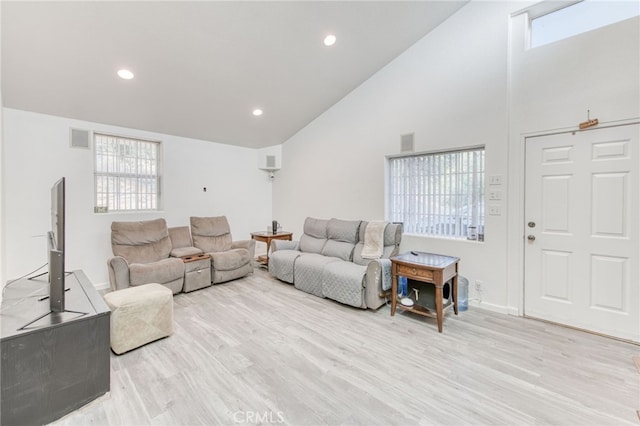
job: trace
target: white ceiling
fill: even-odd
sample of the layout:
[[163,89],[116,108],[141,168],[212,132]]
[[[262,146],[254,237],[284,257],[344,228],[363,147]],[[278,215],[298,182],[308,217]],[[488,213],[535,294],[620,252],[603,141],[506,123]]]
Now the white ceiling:
[[[81,2],[31,2],[1,1],[2,73],[2,99],[6,107],[235,145],[258,148],[282,143],[338,101],[464,5],[467,1],[346,1],[220,2],[216,1],[130,2],[93,1]],[[128,81],[118,79],[116,70],[126,67],[135,73],[135,79]],[[337,34],[338,42],[329,49],[321,41],[327,33]],[[264,109],[262,117],[254,117],[250,112],[257,107]]]

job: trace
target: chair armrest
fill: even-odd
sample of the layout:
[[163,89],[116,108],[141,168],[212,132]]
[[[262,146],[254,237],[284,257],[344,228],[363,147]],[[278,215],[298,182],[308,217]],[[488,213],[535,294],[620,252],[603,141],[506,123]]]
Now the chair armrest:
[[376,259],[369,262],[365,278],[365,300],[367,307],[375,309],[385,303],[385,298],[380,295],[390,291],[392,283],[391,280],[391,261],[387,259]]
[[278,250],[298,250],[298,241],[278,240],[273,240],[271,241],[270,248],[272,253]]
[[246,240],[232,241],[231,246],[232,249],[241,248],[247,249],[249,251],[250,259],[253,259],[255,256],[255,247],[256,241],[252,239],[248,240]]
[[114,256],[107,261],[109,276],[110,285],[111,291],[114,291],[124,289],[130,287],[130,281],[129,266],[127,260],[120,256]]

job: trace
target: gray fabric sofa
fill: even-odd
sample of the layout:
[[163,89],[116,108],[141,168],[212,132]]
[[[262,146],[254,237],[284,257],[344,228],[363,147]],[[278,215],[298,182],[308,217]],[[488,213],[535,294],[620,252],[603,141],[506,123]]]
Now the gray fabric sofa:
[[211,278],[213,284],[225,282],[245,276],[253,272],[253,259],[255,252],[255,240],[245,240],[233,241],[229,224],[225,216],[217,217],[191,217],[190,221],[193,244],[196,248],[211,256]]
[[115,291],[150,283],[158,283],[170,288],[173,294],[191,290],[184,287],[185,275],[190,273],[181,257],[205,253],[211,255],[211,283],[221,283],[242,277],[253,272],[253,259],[255,248],[255,240],[232,241],[229,224],[225,216],[218,217],[191,218],[191,228],[184,226],[168,228],[165,219],[125,222],[113,222],[111,228],[111,243],[114,256],[107,261],[111,291]]
[[402,235],[402,225],[390,223],[384,228],[383,251],[379,259],[366,259],[361,256],[365,240],[365,233],[368,222],[359,220],[319,219],[309,217],[305,221],[302,235],[298,241],[273,240],[271,246],[272,251],[269,258],[269,272],[278,279],[293,284],[298,289],[317,296],[332,299],[344,304],[365,309],[376,309],[385,303],[386,298],[380,295],[390,287],[390,258],[398,253]]
[[107,261],[108,266],[111,290],[119,290],[134,286],[151,283],[162,284],[171,289],[174,295],[182,290],[184,279],[184,265],[182,259],[171,257],[172,245],[165,219],[160,218],[156,220],[128,222],[113,222],[111,226],[111,243],[114,256]]

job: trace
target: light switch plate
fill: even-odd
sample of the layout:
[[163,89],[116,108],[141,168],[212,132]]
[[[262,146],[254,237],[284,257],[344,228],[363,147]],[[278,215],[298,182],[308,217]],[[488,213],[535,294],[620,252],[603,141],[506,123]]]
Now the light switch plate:
[[489,177],[489,184],[492,185],[502,185],[502,176],[500,175],[493,175]]

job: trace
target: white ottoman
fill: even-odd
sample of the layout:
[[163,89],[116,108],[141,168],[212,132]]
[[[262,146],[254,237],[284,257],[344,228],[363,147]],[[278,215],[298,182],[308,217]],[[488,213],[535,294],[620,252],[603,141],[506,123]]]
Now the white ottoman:
[[110,344],[113,351],[118,355],[172,334],[173,328],[173,294],[170,289],[160,284],[153,283],[133,287],[104,294],[104,300],[111,309],[110,326]]

